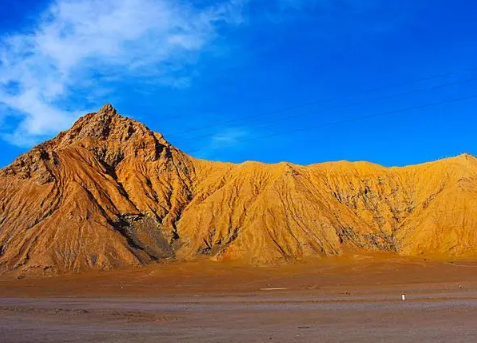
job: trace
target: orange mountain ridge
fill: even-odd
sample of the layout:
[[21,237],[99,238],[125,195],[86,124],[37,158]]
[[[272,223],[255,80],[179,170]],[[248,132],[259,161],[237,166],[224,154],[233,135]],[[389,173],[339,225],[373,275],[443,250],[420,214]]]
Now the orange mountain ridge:
[[261,264],[363,252],[395,252],[402,255],[454,258],[477,257],[477,159],[467,154],[426,164],[399,168],[388,168],[365,162],[340,162],[301,166],[285,162],[272,165],[254,162],[238,164],[204,161],[188,156],[168,143],[161,134],[155,133],[139,122],[120,116],[110,104],[98,111],[80,118],[71,129],[34,148],[0,171],[0,271],[17,270],[34,273],[50,273],[137,266],[168,259],[187,260],[206,255],[215,260],[235,259],[254,264]]

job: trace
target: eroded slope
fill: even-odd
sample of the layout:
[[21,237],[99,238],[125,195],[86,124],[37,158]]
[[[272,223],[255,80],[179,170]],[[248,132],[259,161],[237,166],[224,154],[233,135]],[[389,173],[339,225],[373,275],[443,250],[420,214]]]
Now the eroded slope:
[[151,131],[141,123],[118,115],[108,104],[99,111],[80,118],[71,129],[55,138],[36,147],[0,172],[0,266],[2,270],[17,269],[43,273],[115,268],[130,265],[140,265],[167,259],[192,259],[202,255],[215,259],[240,259],[255,264],[300,259],[309,256],[331,256],[353,251],[392,251],[407,255],[452,256],[477,256],[477,186],[477,160],[469,155],[406,168],[385,168],[375,164],[341,162],[304,166],[282,163],[275,165],[247,162],[239,165],[198,160],[184,154],[172,146],[160,135]]

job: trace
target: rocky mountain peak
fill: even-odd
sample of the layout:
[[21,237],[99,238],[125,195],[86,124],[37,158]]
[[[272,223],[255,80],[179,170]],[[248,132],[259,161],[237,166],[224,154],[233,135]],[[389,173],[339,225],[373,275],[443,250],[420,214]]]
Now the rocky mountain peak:
[[98,114],[101,113],[107,114],[112,116],[117,114],[117,110],[112,106],[114,105],[107,103],[109,104],[106,104],[97,112]]
[[[160,158],[161,154],[168,155],[167,151],[171,148],[170,144],[165,140],[161,134],[155,133],[143,124],[132,119],[119,115],[114,107],[110,104],[105,104],[98,112],[90,113],[78,119],[70,129],[61,133],[56,137],[35,147],[29,152],[17,158],[4,172],[15,175],[20,174],[24,178],[30,178],[35,171],[39,171],[44,175],[45,161],[50,161],[57,152],[66,149],[86,149],[93,153],[100,162],[110,168],[114,168],[122,161],[127,158],[140,158],[146,161],[154,161]],[[42,180],[51,180],[42,176]]]
[[135,120],[121,116],[111,105],[106,105],[97,112],[88,114],[78,120],[71,129],[40,145],[20,157],[10,166],[0,171],[0,272],[16,270],[24,272],[41,273],[101,270],[143,265],[160,260],[174,259],[179,261],[207,257],[217,261],[239,259],[256,265],[318,257],[383,252],[423,258],[475,259],[477,255],[477,160],[469,154],[415,166],[386,168],[375,164],[342,162],[303,166],[287,163],[267,165],[256,162],[239,165],[193,159],[174,148],[161,136]]

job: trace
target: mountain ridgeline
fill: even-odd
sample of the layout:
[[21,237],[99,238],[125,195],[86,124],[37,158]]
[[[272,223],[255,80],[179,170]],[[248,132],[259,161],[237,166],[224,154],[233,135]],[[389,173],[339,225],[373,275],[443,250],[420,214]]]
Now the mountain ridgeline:
[[0,171],[0,272],[15,270],[39,274],[102,270],[149,264],[156,261],[196,259],[201,256],[216,260],[238,260],[255,265],[301,260],[308,257],[322,257],[385,251],[408,256],[425,256],[431,258],[477,258],[477,159],[467,154],[426,164],[399,168],[388,168],[365,162],[339,162],[302,166],[289,163],[267,164],[252,162],[237,164],[204,161],[188,156],[168,143],[161,134],[155,133],[139,122],[120,116],[111,105],[106,105],[99,112],[88,114],[77,121],[71,129],[21,155],[9,166]]

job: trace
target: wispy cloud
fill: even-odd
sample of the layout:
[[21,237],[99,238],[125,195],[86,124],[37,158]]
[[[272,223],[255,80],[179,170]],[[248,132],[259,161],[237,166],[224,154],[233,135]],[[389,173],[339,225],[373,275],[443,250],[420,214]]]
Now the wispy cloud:
[[[281,22],[299,12],[308,13],[306,9],[314,7],[325,8],[337,3],[332,0],[229,0],[205,1],[182,0],[52,0],[51,4],[39,18],[36,26],[20,33],[11,33],[0,36],[0,117],[16,117],[7,128],[0,129],[0,135],[10,143],[22,146],[30,146],[45,138],[69,127],[78,116],[99,106],[98,102],[126,84],[128,79],[134,80],[134,88],[140,83],[144,89],[153,89],[158,86],[166,86],[174,88],[188,88],[195,75],[186,68],[196,62],[197,55],[210,47],[211,43],[220,35],[222,25],[253,24],[253,20],[243,16],[248,12],[247,7],[261,3],[258,7],[267,22]],[[360,1],[344,0],[343,2],[358,7],[376,3],[378,0],[364,0]],[[211,149],[233,136],[231,132],[227,137],[219,135],[214,138]],[[233,145],[232,141],[226,145]]]
[[217,151],[224,149],[236,149],[239,147],[243,146],[242,141],[253,135],[249,128],[245,127],[229,127],[227,128],[223,128],[218,131],[210,137],[208,139],[201,148],[193,151],[194,155],[203,158],[210,158],[216,156]]
[[220,147],[224,145],[234,145],[240,142],[240,140],[248,136],[249,132],[244,128],[227,128],[212,136],[211,141],[211,147]]
[[101,81],[109,84],[130,74],[136,77],[153,78],[159,83],[167,84],[173,87],[186,87],[189,81],[186,76],[175,77],[175,71],[187,64],[192,56],[200,51],[217,36],[216,23],[223,22],[235,24],[241,21],[241,1],[231,1],[208,7],[198,8],[184,2],[173,0],[56,0],[42,15],[36,27],[28,33],[6,35],[0,38],[0,103],[8,107],[18,118],[18,124],[13,132],[3,133],[13,144],[28,146],[45,135],[50,135],[68,127],[80,113],[66,109],[65,101],[71,94]]

